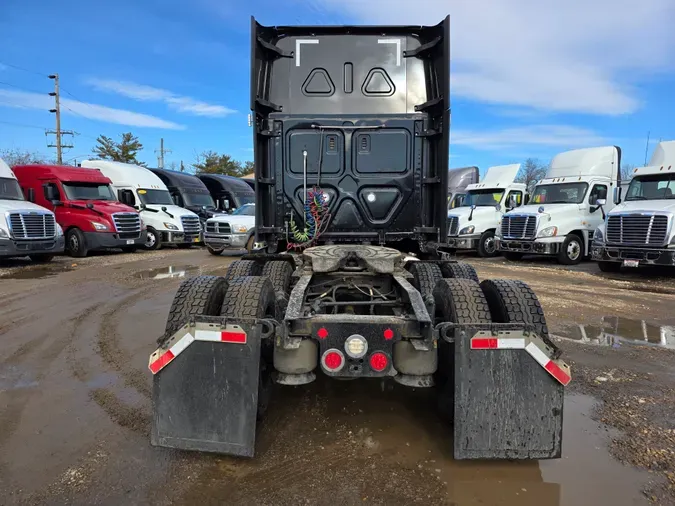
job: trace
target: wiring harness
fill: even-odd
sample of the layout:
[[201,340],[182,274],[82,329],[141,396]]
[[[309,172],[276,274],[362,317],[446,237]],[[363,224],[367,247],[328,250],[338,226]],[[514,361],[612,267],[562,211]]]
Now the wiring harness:
[[328,227],[330,220],[330,215],[328,212],[328,204],[324,193],[319,187],[315,186],[307,192],[307,198],[304,205],[304,210],[305,224],[302,230],[299,227],[294,218],[294,213],[291,213],[290,224],[290,233],[291,237],[287,242],[287,249],[301,250],[310,247],[315,244]]

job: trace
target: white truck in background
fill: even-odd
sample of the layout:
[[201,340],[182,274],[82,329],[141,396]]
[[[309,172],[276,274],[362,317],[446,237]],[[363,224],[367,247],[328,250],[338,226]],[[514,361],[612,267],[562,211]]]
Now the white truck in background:
[[105,160],[85,160],[80,164],[82,168],[99,169],[104,175],[110,179],[120,201],[138,210],[147,229],[147,240],[144,248],[151,250],[159,249],[163,245],[174,244],[180,247],[188,247],[202,242],[202,231],[199,216],[192,211],[176,206],[166,186],[159,177],[146,168],[140,166]]
[[657,145],[648,166],[635,169],[627,191],[621,191],[616,200],[622,199],[621,203],[608,212],[605,221],[598,226],[593,237],[592,256],[603,272],[616,272],[622,267],[638,267],[642,265],[656,265],[675,266],[675,229],[673,225],[675,218],[675,141],[664,141]]
[[526,200],[526,188],[524,184],[514,182],[520,169],[520,164],[489,167],[481,183],[469,184],[466,188],[466,195],[460,206],[453,209],[448,213],[448,244],[450,248],[461,250],[476,250],[481,257],[495,257],[498,253],[494,239],[496,231],[503,214],[524,204]]
[[29,256],[33,261],[42,262],[51,261],[54,255],[64,253],[64,239],[63,230],[56,222],[54,213],[43,207],[26,200],[16,177],[8,165],[0,158],[0,258],[19,257]]
[[620,167],[621,149],[615,146],[607,146],[574,150],[561,153],[554,157],[545,177],[535,187],[528,204],[517,211],[506,214],[502,220],[497,239],[498,248],[508,260],[520,260],[524,254],[548,255],[555,256],[561,264],[574,265],[590,254],[590,244],[595,230],[603,221],[606,213],[612,209],[615,202],[606,199],[620,184]]

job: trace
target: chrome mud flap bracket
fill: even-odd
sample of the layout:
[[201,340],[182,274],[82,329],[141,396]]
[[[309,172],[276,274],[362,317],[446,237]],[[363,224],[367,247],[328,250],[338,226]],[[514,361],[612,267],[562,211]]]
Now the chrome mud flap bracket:
[[187,450],[211,452],[250,457],[254,456],[258,395],[261,337],[270,332],[269,325],[245,321],[225,322],[217,318],[200,317],[200,322],[191,321],[181,328],[169,341],[150,356],[149,367],[153,375],[153,414],[151,436],[151,445]]
[[539,336],[534,329],[511,324],[491,324],[493,325],[458,326],[454,329],[441,330],[441,334],[454,333],[455,352],[454,455],[455,459],[546,459],[559,458],[561,454],[564,386],[571,381],[570,368],[559,358],[559,352],[550,341]]

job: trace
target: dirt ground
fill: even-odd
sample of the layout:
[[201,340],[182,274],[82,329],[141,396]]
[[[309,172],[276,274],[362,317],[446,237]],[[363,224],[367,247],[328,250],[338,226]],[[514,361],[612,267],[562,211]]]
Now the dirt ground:
[[545,260],[526,260],[520,263],[469,258],[482,278],[520,278],[532,286],[542,301],[551,331],[572,367],[573,381],[566,391],[562,460],[534,462],[459,462],[452,460],[452,429],[437,418],[431,393],[377,381],[340,382],[320,380],[306,387],[277,387],[266,419],[259,425],[255,459],[247,460],[159,449],[149,446],[151,376],[146,367],[177,286],[187,275],[223,273],[233,258],[215,257],[200,249],[117,255],[101,255],[83,259],[59,258],[46,266],[30,266],[20,261],[0,263],[0,504],[150,504],[321,505],[386,504],[544,506],[675,504],[675,421],[673,417],[675,354],[668,347],[675,348],[675,273],[656,271],[601,274],[592,263],[567,270]]

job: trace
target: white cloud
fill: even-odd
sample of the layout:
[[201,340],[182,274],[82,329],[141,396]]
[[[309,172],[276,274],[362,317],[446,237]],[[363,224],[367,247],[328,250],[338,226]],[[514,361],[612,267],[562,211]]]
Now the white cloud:
[[[67,99],[62,98],[60,102],[62,115],[74,114],[98,121],[138,127],[178,130],[185,129],[183,125],[145,114]],[[36,109],[46,111],[54,107],[53,99],[46,95],[10,90],[0,89],[0,105],[28,109]]]
[[112,80],[92,78],[87,80],[87,83],[102,91],[115,93],[139,101],[164,102],[171,108],[179,112],[199,116],[222,117],[236,112],[236,111],[221,105],[211,104],[189,97],[177,95],[167,90],[125,81]]
[[591,113],[615,115],[634,112],[640,106],[640,97],[634,87],[655,73],[672,71],[675,52],[675,33],[672,29],[672,21],[675,17],[675,3],[671,0],[649,0],[642,2],[617,2],[613,0],[569,0],[562,2],[527,0],[492,0],[485,2],[470,0],[420,0],[413,2],[401,0],[305,0],[313,5],[338,14],[346,14],[364,24],[436,24],[449,13],[451,17],[452,94],[487,103],[536,108],[540,110]]
[[456,129],[450,132],[451,144],[455,146],[460,145],[469,147],[476,150],[505,150],[525,146],[557,147],[561,150],[585,147],[608,145],[609,141],[591,130],[584,128],[562,125],[537,125],[535,126],[518,127],[492,130],[468,130]]

